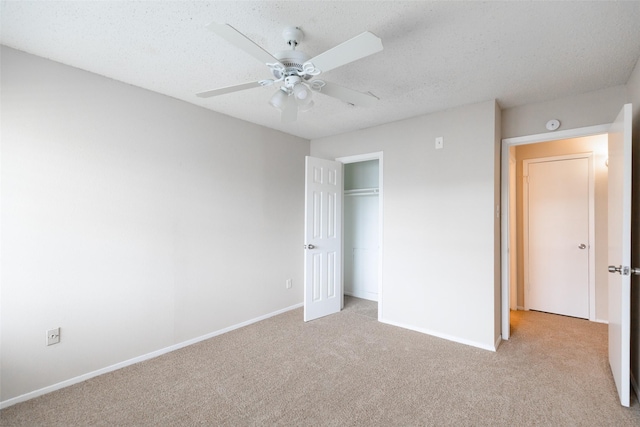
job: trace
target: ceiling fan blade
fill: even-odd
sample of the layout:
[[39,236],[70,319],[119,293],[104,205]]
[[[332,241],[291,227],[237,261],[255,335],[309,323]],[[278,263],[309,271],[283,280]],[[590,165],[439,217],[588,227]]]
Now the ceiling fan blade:
[[250,55],[256,58],[263,63],[267,64],[274,63],[281,63],[273,56],[233,27],[227,24],[212,22],[205,27],[230,43],[243,50]]
[[[374,106],[380,99],[370,94],[360,92],[337,85],[326,81],[322,81],[325,84],[321,86],[312,84],[311,88],[316,91],[329,96],[337,98],[345,102],[359,106]],[[318,79],[313,82],[321,82]]]
[[262,86],[261,82],[257,81],[256,82],[252,82],[220,88],[203,92],[197,93],[196,96],[203,98],[207,98],[220,95],[252,88]]
[[383,46],[380,38],[370,32],[365,32],[328,50],[307,61],[313,64],[318,71],[325,72],[370,55],[382,50]]
[[298,107],[293,95],[292,97],[291,94],[287,99],[285,106],[282,112],[281,118],[282,122],[293,122],[297,120]]

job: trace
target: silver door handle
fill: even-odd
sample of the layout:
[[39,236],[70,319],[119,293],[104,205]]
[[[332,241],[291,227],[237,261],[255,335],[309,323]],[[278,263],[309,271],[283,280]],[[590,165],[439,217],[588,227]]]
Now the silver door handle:
[[304,245],[304,248],[307,249],[313,249],[316,247],[312,244],[308,244],[310,245]]
[[585,249],[587,246],[585,244],[581,244],[577,247],[580,249]]
[[614,266],[608,266],[608,271],[611,273],[616,273],[616,272],[623,275],[640,275],[640,268],[634,268],[619,266],[618,267]]

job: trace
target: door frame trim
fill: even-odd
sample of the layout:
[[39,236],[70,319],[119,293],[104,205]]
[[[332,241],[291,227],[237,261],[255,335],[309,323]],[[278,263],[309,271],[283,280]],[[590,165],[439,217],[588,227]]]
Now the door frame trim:
[[[588,296],[589,300],[588,313],[588,318],[591,322],[596,320],[595,305],[595,196],[595,181],[593,153],[587,152],[556,156],[542,157],[527,159],[523,160],[523,178],[528,175],[528,168],[530,163],[539,163],[577,159],[588,159],[588,164],[588,243]],[[528,209],[529,205],[528,194],[528,187],[523,180],[522,217],[523,223],[522,227],[523,235],[523,277],[524,279],[523,288],[525,295],[524,305],[525,310],[529,310],[529,304],[526,297],[528,288],[530,288],[530,283],[528,279],[529,270],[529,241],[528,236],[529,220]]]
[[510,187],[509,182],[509,149],[515,146],[556,140],[590,136],[594,135],[608,133],[611,123],[599,125],[524,136],[507,138],[502,138],[501,163],[501,210],[503,213],[501,216],[501,295],[501,339],[508,340],[510,336],[510,295],[509,240],[510,236],[509,229],[509,191]]
[[[379,243],[378,260],[378,321],[382,321],[384,317],[383,304],[384,289],[383,282],[383,255],[384,237],[383,202],[384,198],[383,181],[383,151],[340,157],[334,160],[346,164],[355,163],[372,160],[378,160],[379,164],[378,185],[379,183],[378,202],[378,222]],[[344,199],[343,201],[343,209],[342,213],[343,217],[342,242],[344,246]],[[344,305],[344,288],[341,296],[343,297],[342,305]],[[344,262],[342,262],[342,269],[344,270]],[[342,274],[344,282],[344,272],[343,270]],[[344,247],[343,249],[343,258],[344,256]],[[344,198],[344,190],[343,197]]]

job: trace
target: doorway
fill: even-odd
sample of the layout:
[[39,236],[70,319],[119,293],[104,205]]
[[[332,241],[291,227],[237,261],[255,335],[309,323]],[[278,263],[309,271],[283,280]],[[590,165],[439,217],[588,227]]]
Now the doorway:
[[[525,309],[524,275],[523,256],[524,251],[522,238],[514,239],[512,234],[522,227],[522,213],[515,215],[514,210],[521,206],[522,191],[514,193],[513,184],[521,179],[521,171],[516,179],[513,169],[516,165],[522,165],[523,158],[547,157],[589,152],[593,153],[596,201],[595,206],[595,232],[593,253],[595,260],[590,265],[590,275],[595,280],[595,297],[590,299],[590,320],[606,322],[607,304],[607,285],[606,266],[607,260],[606,189],[607,185],[606,176],[607,138],[608,124],[545,134],[504,139],[502,145],[502,219],[502,320],[501,331],[502,339],[510,339],[510,309]],[[517,150],[527,151],[529,153],[518,155]],[[513,201],[515,195],[519,200]]]
[[378,301],[378,277],[379,227],[378,197],[379,191],[379,163],[378,159],[345,164],[343,169],[344,183],[344,200],[343,204],[344,214],[343,220],[344,234],[343,246],[344,294],[372,301]]
[[343,200],[343,303],[345,295],[377,302],[377,318],[382,319],[382,238],[383,156],[380,152],[335,159],[343,164],[344,187]]

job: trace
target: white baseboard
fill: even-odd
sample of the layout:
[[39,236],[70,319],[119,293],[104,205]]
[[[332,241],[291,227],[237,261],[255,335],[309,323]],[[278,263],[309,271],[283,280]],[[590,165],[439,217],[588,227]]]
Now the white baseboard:
[[356,297],[357,298],[364,299],[377,302],[378,301],[377,294],[373,294],[368,292],[355,290],[353,292],[349,292],[345,291],[344,294],[350,296]]
[[454,342],[471,346],[486,350],[495,352],[497,350],[497,346],[493,347],[489,345],[458,337],[422,328],[418,328],[416,327],[385,319],[379,319],[380,322],[391,325],[411,330],[444,339]]
[[525,311],[525,310],[524,306],[517,306],[517,310],[521,311]]
[[595,319],[592,321],[594,322],[606,324],[608,324],[608,321],[607,320]]
[[214,337],[249,325],[283,313],[302,307],[304,303],[300,303],[295,305],[245,321],[211,333],[179,343],[147,354],[143,355],[75,377],[22,395],[0,402],[0,409],[2,409],[69,386],[73,385],[97,376],[123,368],[140,362],[145,361],[188,346]]

